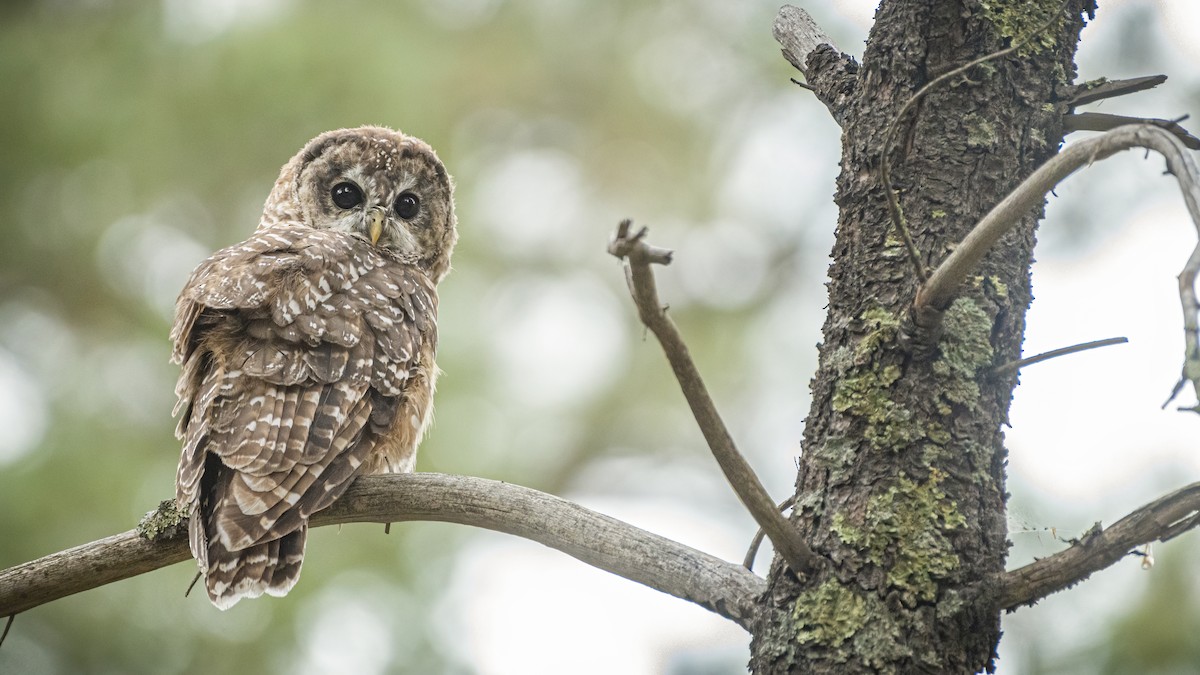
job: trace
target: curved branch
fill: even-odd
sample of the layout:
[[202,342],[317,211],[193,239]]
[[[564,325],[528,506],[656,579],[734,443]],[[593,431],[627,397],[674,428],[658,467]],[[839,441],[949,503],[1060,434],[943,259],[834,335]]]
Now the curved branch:
[[996,366],[990,371],[994,375],[1003,375],[1017,372],[1027,366],[1064,356],[1112,345],[1129,343],[1127,337],[1113,337],[1074,345],[1047,351],[1033,356],[1019,359]]
[[1200,524],[1200,483],[1194,483],[1137,509],[1107,529],[1096,526],[1068,549],[1000,575],[999,605],[1003,610],[1012,611],[1024,605],[1032,605],[1045,596],[1072,586],[1125,557],[1136,547],[1154,541],[1166,541]]
[[[765,590],[765,581],[743,568],[563,499],[525,487],[476,477],[430,473],[360,477],[336,503],[311,518],[311,526],[364,522],[384,523],[423,520],[459,523],[503,532],[542,543],[596,567],[704,607],[747,628],[757,609],[757,599]],[[0,617],[21,612],[66,596],[137,575],[189,559],[186,528],[174,527],[155,540],[146,539],[133,530],[0,571]]]
[[1194,136],[1178,123],[1186,118],[1173,120],[1154,118],[1135,117],[1105,113],[1089,112],[1067,114],[1063,118],[1064,131],[1068,133],[1079,131],[1108,131],[1123,126],[1135,124],[1147,124],[1163,128],[1173,133],[1191,150],[1200,150],[1200,139]]
[[[985,216],[934,271],[918,292],[914,304],[915,311],[944,310],[956,296],[961,285],[1000,238],[1034,208],[1043,203],[1047,194],[1068,176],[1081,168],[1125,150],[1138,147],[1157,152],[1165,158],[1168,170],[1177,180],[1189,214],[1200,235],[1200,174],[1192,157],[1178,138],[1168,130],[1152,125],[1140,124],[1121,127],[1090,139],[1071,144],[1036,170]],[[1200,239],[1179,277],[1179,286],[1185,333],[1185,361],[1179,387],[1190,381],[1200,399],[1200,321],[1194,284],[1200,268]]]
[[916,306],[946,309],[956,295],[962,283],[999,239],[1034,208],[1042,203],[1050,192],[1069,175],[1086,166],[1125,150],[1140,147],[1156,151],[1163,155],[1171,171],[1178,179],[1190,214],[1200,231],[1200,191],[1193,162],[1178,139],[1168,131],[1152,125],[1133,125],[1118,128],[1095,137],[1067,145],[1063,150],[1036,170],[986,215],[979,222],[955,249],[933,272],[917,294]]
[[931,91],[946,82],[967,72],[974,67],[1009,55],[1021,49],[1028,43],[1042,34],[1065,11],[1065,6],[1054,12],[1041,24],[1026,34],[1014,40],[1009,47],[984,55],[938,76],[923,86],[902,105],[885,132],[880,162],[880,177],[883,187],[893,228],[900,234],[910,261],[920,281],[927,282],[929,275],[909,231],[905,217],[891,178],[891,152],[900,123],[911,109]]

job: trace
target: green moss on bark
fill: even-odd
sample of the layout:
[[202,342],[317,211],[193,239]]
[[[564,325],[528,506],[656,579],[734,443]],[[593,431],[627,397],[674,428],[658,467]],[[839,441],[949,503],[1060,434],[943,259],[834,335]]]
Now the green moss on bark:
[[876,307],[865,311],[858,317],[867,331],[854,347],[852,357],[845,359],[832,399],[832,407],[836,412],[861,419],[865,423],[864,436],[873,448],[897,450],[924,437],[924,432],[915,420],[913,411],[895,401],[891,388],[903,375],[900,366],[894,363],[884,364],[877,359],[883,348],[894,344],[899,330],[899,320],[884,309]]
[[[829,579],[820,585],[801,594],[794,603],[792,615],[796,643],[809,647],[818,647],[830,653],[830,660],[835,663],[846,663],[852,658],[870,667],[882,668],[912,654],[904,642],[902,633],[882,602],[874,594],[858,592],[834,579]],[[869,630],[864,630],[870,621]]]
[[[1024,44],[1019,51],[1022,55],[1039,54],[1046,50],[1053,49],[1056,44],[1055,36],[1057,32],[1053,27],[1042,28],[1053,13],[1062,12],[1062,2],[1058,0],[982,0],[981,5],[985,18],[994,25],[999,35],[1014,41],[1023,40]],[[1031,35],[1035,31],[1039,31],[1037,35]]]
[[952,303],[945,313],[943,319],[944,332],[940,346],[940,357],[932,365],[933,372],[939,381],[940,396],[948,403],[956,404],[971,410],[977,409],[980,390],[976,378],[979,370],[990,365],[993,358],[993,349],[990,342],[993,321],[973,300],[961,297]]
[[994,125],[987,119],[976,113],[970,113],[964,120],[967,130],[967,145],[971,148],[988,150],[994,147],[998,141],[997,133]]
[[156,510],[147,513],[139,522],[136,528],[137,533],[142,537],[151,540],[157,539],[178,529],[182,529],[183,524],[187,522],[188,514],[178,509],[174,500],[162,500]]
[[830,648],[838,647],[851,638],[865,623],[867,615],[865,598],[832,579],[801,594],[795,602],[793,612],[796,640],[802,644],[818,644]]
[[871,496],[860,522],[852,522],[852,517],[844,513],[834,514],[832,531],[846,544],[858,548],[870,562],[880,566],[890,565],[886,577],[889,587],[899,591],[906,605],[912,606],[918,601],[931,601],[936,597],[937,580],[946,577],[959,567],[959,559],[945,533],[965,526],[966,522],[956,505],[939,486],[945,476],[934,468],[925,482],[919,482],[903,477],[882,492]]

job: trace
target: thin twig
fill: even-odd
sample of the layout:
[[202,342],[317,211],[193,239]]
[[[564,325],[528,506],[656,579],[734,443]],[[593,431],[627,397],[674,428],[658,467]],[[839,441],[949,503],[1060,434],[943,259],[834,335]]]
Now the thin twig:
[[1150,124],[1164,128],[1179,137],[1186,147],[1192,150],[1200,150],[1200,139],[1193,135],[1180,125],[1181,121],[1186,120],[1187,116],[1175,119],[1144,118],[1093,112],[1085,112],[1063,116],[1064,130],[1068,132],[1081,131],[1108,131],[1118,127],[1134,124]]
[[938,85],[960,75],[981,64],[1006,56],[1019,50],[1032,39],[1038,36],[1063,14],[1060,8],[1054,12],[1039,26],[1017,39],[1007,48],[985,55],[953,69],[928,82],[903,104],[889,125],[884,137],[880,168],[880,174],[893,227],[900,235],[905,246],[909,260],[921,281],[925,282],[928,278],[928,270],[922,261],[910,233],[891,179],[891,168],[890,155],[900,123],[912,107]]
[[[743,566],[748,570],[752,571],[754,562],[765,535],[764,530],[760,527],[756,532],[753,538],[743,561]],[[778,504],[778,510],[782,513],[794,505],[796,497],[792,495]]]
[[14,622],[16,614],[15,613],[8,616],[5,625],[4,629],[2,633],[0,633],[0,646],[2,646]]
[[1107,80],[1100,82],[1087,82],[1076,85],[1072,88],[1072,92],[1065,97],[1064,103],[1072,108],[1105,99],[1132,94],[1158,86],[1168,79],[1166,75],[1160,75],[1147,76],[1118,80]]
[[[509,483],[474,477],[429,473],[360,477],[335,504],[311,517],[310,527],[359,522],[383,523],[424,520],[459,523],[498,531],[536,541],[599,568],[694,603],[746,627],[760,609],[756,599],[765,589],[765,581],[739,566],[548,494]],[[67,596],[189,559],[186,526],[166,529],[160,537],[151,541],[133,530],[0,571],[0,616],[12,615]],[[314,577],[305,583],[320,583]]]
[[780,9],[773,24],[773,35],[782,48],[782,53],[792,66],[808,77],[807,56],[823,43],[836,47],[830,37],[824,32],[807,11],[794,6],[784,5]]
[[671,259],[671,251],[647,245],[644,240],[646,228],[631,234],[631,220],[620,222],[617,232],[608,249],[610,253],[626,262],[627,279],[640,319],[658,339],[697,422],[713,454],[733,489],[754,518],[765,531],[777,551],[797,575],[807,574],[818,566],[820,559],[781,514],[749,464],[737,449],[711,398],[678,330],[663,308],[658,296],[651,263],[668,264]]
[[814,87],[806,83],[795,78],[789,78],[790,81],[800,87],[809,91],[814,92],[816,91]]
[[[1160,127],[1149,125],[1131,125],[1118,128],[1095,137],[1071,144],[1036,170],[986,215],[934,271],[918,292],[914,304],[916,311],[932,308],[939,311],[948,307],[964,281],[999,239],[1045,198],[1065,178],[1079,169],[1128,149],[1138,147],[1157,152],[1164,157],[1169,172],[1176,178],[1193,224],[1200,236],[1200,175],[1191,155],[1175,135]],[[1178,278],[1185,336],[1185,353],[1180,385],[1174,393],[1178,393],[1184,383],[1190,383],[1200,399],[1200,322],[1195,287],[1196,276],[1200,271],[1200,237]],[[1200,411],[1199,406],[1187,409]]]
[[1200,483],[1194,483],[1137,509],[1107,529],[1095,528],[1063,551],[1000,575],[998,604],[1001,609],[1012,611],[1024,605],[1030,605],[1051,594],[1079,583],[1095,572],[1107,568],[1132,552],[1137,547],[1153,541],[1164,541],[1183,532],[1182,524],[1190,528],[1200,524]]
[[1026,366],[1063,356],[1088,350],[1129,342],[1127,337],[1113,337],[1056,349],[1041,353],[1034,356],[1011,361],[993,368],[992,373],[996,375],[1002,375],[1018,371]]

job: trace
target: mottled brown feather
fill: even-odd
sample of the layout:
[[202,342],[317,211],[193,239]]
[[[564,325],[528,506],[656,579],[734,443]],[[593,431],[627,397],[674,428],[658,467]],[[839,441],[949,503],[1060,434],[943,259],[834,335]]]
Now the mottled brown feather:
[[[432,284],[413,268],[393,264],[363,241],[342,234],[295,227],[271,228],[242,244],[220,251],[198,268],[180,298],[175,332],[176,358],[185,364],[179,382],[180,433],[184,441],[176,496],[181,504],[199,504],[205,527],[191,534],[193,553],[206,571],[209,595],[218,606],[229,606],[240,597],[288,591],[300,569],[307,517],[336,500],[366,463],[373,471],[388,468],[401,460],[385,456],[402,448],[382,445],[406,394],[422,404],[414,413],[424,417],[430,392],[415,392],[409,386],[432,388],[432,348],[437,340],[432,317],[407,316],[407,307],[436,307]],[[333,294],[320,289],[327,283],[333,285],[369,281],[364,290]],[[283,537],[289,560],[278,558]],[[203,481],[213,486],[201,500]],[[205,459],[219,457],[219,466]]]
[[[303,560],[308,517],[332,503],[360,473],[412,470],[417,446],[431,415],[435,380],[437,284],[446,274],[457,235],[450,178],[432,150],[421,141],[384,128],[364,127],[328,132],[312,140],[285,165],[266,204],[258,230],[246,242],[219,251],[198,266],[179,297],[172,334],[174,360],[183,367],[176,389],[177,434],[183,441],[175,494],[179,505],[191,515],[189,541],[213,603],[225,609],[244,597],[285,594],[296,582]],[[341,180],[360,186],[365,203],[353,208],[332,204],[331,189]],[[385,233],[374,245],[364,236],[368,205],[387,210]],[[408,221],[387,209],[404,190],[420,194],[421,210]]]

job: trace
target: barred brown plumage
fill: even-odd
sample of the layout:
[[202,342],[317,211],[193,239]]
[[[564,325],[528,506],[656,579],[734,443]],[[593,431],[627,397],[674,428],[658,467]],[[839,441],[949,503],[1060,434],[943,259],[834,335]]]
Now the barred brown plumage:
[[[419,443],[430,419],[437,372],[437,283],[445,276],[457,236],[451,180],[433,150],[420,140],[378,126],[328,132],[312,140],[283,169],[267,203],[257,232],[245,242],[220,250],[197,267],[179,297],[172,333],[173,359],[183,367],[176,389],[177,435],[184,441],[177,479],[177,503],[190,514],[190,544],[213,604],[225,610],[244,597],[286,594],[297,581],[303,558],[308,518],[337,499],[358,474],[412,471]],[[350,181],[360,194],[343,189],[339,201],[348,205],[347,193],[362,200],[347,207],[333,203],[330,192]],[[373,244],[371,221],[384,223]],[[405,209],[391,208],[403,196]]]

